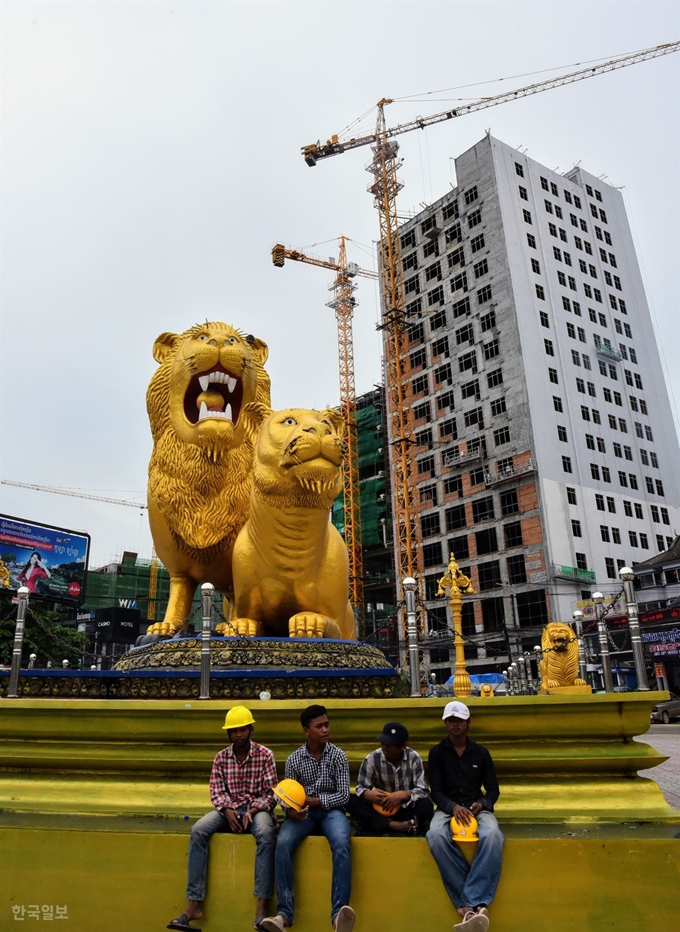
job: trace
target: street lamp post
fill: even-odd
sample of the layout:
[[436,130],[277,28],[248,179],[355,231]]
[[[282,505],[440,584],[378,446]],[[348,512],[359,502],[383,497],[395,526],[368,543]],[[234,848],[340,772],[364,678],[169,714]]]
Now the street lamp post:
[[585,646],[583,636],[583,627],[582,623],[583,617],[583,612],[577,610],[572,613],[576,630],[578,645],[579,669],[579,678],[587,683],[587,668]]
[[402,580],[405,594],[406,614],[406,627],[410,678],[411,682],[411,697],[420,697],[420,668],[418,651],[415,594],[417,583],[413,577],[407,577]]
[[18,689],[25,624],[25,618],[29,597],[29,588],[22,586],[17,591],[18,602],[14,641],[9,683],[8,687],[7,698],[19,698]]
[[608,637],[606,623],[602,611],[602,606],[604,602],[604,595],[600,592],[595,592],[592,597],[595,607],[598,631],[598,636],[605,689],[606,692],[613,692],[614,690],[609,649]]
[[200,688],[199,699],[210,699],[210,685],[211,657],[210,653],[211,643],[212,611],[212,598],[215,588],[211,583],[207,582],[201,585],[202,597],[202,628],[201,651]]
[[623,583],[624,593],[627,607],[628,621],[637,682],[637,690],[642,691],[649,691],[647,679],[646,667],[641,637],[637,605],[633,586],[634,574],[632,569],[628,567],[622,567],[618,573]]
[[462,632],[462,595],[475,593],[470,579],[461,572],[453,554],[451,553],[447,572],[439,581],[438,595],[445,595],[449,589],[449,604],[451,609],[454,628],[455,661],[454,680],[454,694],[458,697],[467,697],[471,695],[472,685],[467,669],[465,658],[464,642]]

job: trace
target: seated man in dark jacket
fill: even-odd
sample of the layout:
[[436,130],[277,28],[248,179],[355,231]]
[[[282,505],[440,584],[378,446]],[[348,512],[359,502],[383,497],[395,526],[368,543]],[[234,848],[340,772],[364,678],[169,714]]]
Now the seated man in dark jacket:
[[[494,897],[500,876],[502,850],[504,839],[492,810],[499,796],[499,788],[492,759],[488,751],[467,737],[471,713],[463,702],[454,701],[447,704],[442,717],[449,735],[429,752],[429,775],[432,799],[437,806],[427,837],[431,852],[437,863],[446,891],[463,920],[453,928],[465,932],[485,932],[489,927],[487,908]],[[452,841],[450,822],[452,815],[463,825],[469,825],[471,814],[477,819],[479,840],[477,850],[470,866],[456,843]]]

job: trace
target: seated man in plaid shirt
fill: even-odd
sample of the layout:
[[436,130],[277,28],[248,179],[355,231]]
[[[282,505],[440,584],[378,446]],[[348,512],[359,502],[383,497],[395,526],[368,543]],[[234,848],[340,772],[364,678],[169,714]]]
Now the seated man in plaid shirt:
[[408,730],[400,722],[390,722],[385,725],[382,732],[376,739],[382,745],[364,759],[359,772],[355,794],[350,797],[348,809],[351,815],[360,828],[376,835],[389,834],[425,834],[433,813],[433,805],[430,799],[422,760],[418,753],[407,746]]
[[273,893],[274,853],[276,841],[276,826],[272,812],[276,803],[272,788],[278,782],[273,752],[252,740],[254,718],[245,706],[234,706],[227,714],[224,727],[232,744],[215,756],[210,779],[210,796],[214,809],[198,821],[191,830],[188,859],[187,906],[185,912],[168,924],[167,929],[200,932],[200,928],[188,923],[203,916],[202,906],[206,895],[207,866],[209,840],[216,832],[253,833],[256,843],[254,895],[257,899],[254,926],[259,929],[258,923],[266,915],[268,902]]
[[285,765],[285,777],[299,782],[305,788],[306,804],[299,812],[290,808],[279,834],[275,858],[278,905],[276,916],[264,919],[260,924],[263,932],[279,932],[293,924],[294,897],[293,854],[300,842],[310,834],[323,834],[328,840],[332,854],[331,923],[335,932],[351,932],[355,921],[354,911],[348,906],[351,889],[350,826],[345,812],[349,796],[349,769],[347,757],[343,751],[329,742],[329,720],[324,706],[312,705],[301,713],[301,723],[307,740],[305,744],[289,756]]

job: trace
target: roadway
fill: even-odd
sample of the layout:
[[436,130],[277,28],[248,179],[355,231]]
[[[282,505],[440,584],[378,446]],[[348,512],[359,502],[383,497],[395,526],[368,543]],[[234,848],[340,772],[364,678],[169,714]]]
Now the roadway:
[[649,744],[661,753],[668,756],[669,760],[654,768],[640,771],[640,776],[648,777],[656,781],[662,790],[668,803],[680,811],[680,722],[675,722],[668,725],[662,725],[652,724],[648,732],[636,739]]

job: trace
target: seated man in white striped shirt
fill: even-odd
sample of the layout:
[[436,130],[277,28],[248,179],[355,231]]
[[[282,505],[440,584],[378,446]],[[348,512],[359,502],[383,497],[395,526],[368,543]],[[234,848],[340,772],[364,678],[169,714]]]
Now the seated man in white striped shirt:
[[382,747],[372,752],[364,759],[359,772],[355,794],[350,797],[348,808],[354,822],[362,830],[374,835],[395,834],[425,834],[433,814],[433,805],[430,799],[422,760],[418,753],[407,746],[408,732],[405,726],[398,722],[390,722],[385,725],[381,734],[376,739]]

